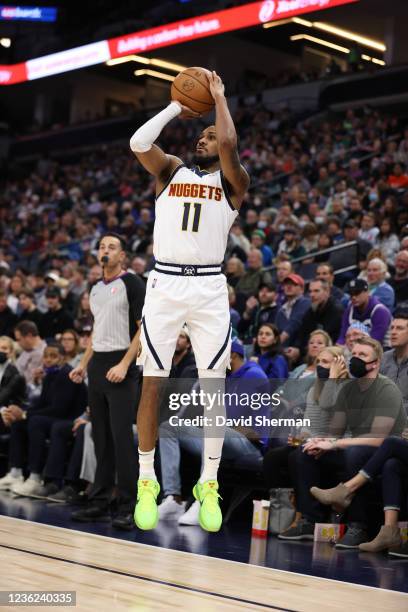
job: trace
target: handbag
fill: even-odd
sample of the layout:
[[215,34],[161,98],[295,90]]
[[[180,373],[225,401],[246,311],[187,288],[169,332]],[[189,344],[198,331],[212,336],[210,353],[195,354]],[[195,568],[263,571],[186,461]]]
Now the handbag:
[[278,534],[284,531],[293,523],[296,514],[294,489],[290,488],[274,488],[270,490],[270,502],[269,525],[269,532],[272,534]]

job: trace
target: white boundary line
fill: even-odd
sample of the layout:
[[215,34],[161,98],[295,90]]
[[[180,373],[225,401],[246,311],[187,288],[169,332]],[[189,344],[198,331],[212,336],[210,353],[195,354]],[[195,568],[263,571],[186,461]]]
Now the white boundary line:
[[[159,549],[180,555],[190,555],[212,560],[235,564],[239,564],[246,567],[259,568],[273,572],[280,572],[291,575],[295,575],[308,578],[315,580],[324,580],[336,584],[344,584],[351,587],[364,590],[369,589],[377,591],[382,591],[386,593],[399,595],[404,597],[408,597],[408,593],[377,587],[363,585],[324,577],[320,577],[293,571],[274,568],[236,561],[189,552],[176,550],[139,542],[132,542],[118,538],[85,532],[38,522],[4,515],[0,515],[0,520],[3,518],[15,521],[19,521],[36,525],[40,525],[52,529],[65,531],[69,533],[75,532],[79,534],[93,537],[99,539],[116,541],[131,546],[136,545],[155,550]],[[109,572],[110,568],[101,568]],[[30,552],[23,550],[20,552]],[[69,561],[67,558],[65,561]]]

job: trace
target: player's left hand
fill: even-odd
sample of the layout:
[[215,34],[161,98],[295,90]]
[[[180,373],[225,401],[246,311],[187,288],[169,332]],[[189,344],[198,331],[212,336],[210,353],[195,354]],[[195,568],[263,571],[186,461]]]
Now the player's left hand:
[[210,75],[207,75],[209,83],[210,91],[215,101],[218,96],[225,96],[225,87],[221,79],[218,74],[213,70]]
[[118,383],[122,382],[125,378],[127,373],[128,368],[124,365],[120,363],[115,366],[114,366],[107,372],[106,377],[108,381],[114,383]]

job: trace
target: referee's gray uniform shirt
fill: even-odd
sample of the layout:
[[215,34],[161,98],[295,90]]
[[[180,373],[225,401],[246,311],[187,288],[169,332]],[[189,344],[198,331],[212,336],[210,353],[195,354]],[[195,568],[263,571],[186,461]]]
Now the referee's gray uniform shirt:
[[137,330],[136,321],[141,320],[145,293],[145,286],[143,282],[137,275],[130,273],[125,273],[109,281],[100,280],[93,287],[90,294],[90,306],[94,321],[92,340],[92,348],[96,353],[127,350]]

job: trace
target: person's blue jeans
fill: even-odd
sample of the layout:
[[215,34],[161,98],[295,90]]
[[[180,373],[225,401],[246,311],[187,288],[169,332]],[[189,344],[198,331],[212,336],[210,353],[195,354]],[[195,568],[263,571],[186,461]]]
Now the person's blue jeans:
[[370,480],[372,480],[380,474],[382,474],[382,490],[384,510],[389,510],[391,509],[400,510],[403,493],[403,478],[408,475],[408,441],[401,438],[393,437],[387,437],[373,455],[361,469],[360,473]]
[[[203,447],[202,429],[196,427],[180,426],[171,426],[168,420],[159,427],[160,458],[163,492],[164,496],[181,494],[180,462],[181,448],[194,455],[202,457]],[[232,429],[227,427],[225,433],[225,437],[222,454],[222,458],[229,460],[233,460],[244,456],[255,455],[257,458],[262,456],[261,450],[257,448],[242,434]]]

